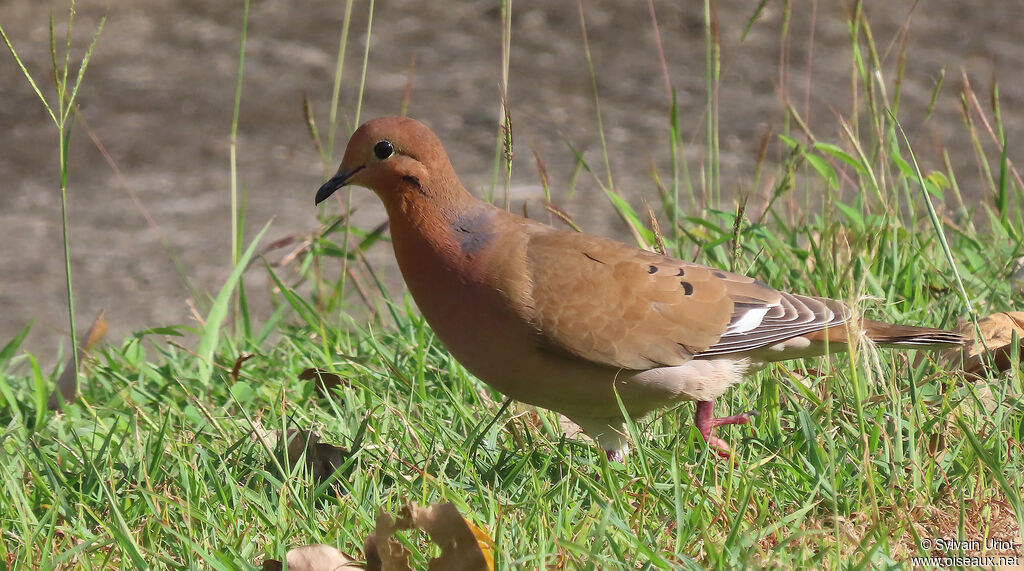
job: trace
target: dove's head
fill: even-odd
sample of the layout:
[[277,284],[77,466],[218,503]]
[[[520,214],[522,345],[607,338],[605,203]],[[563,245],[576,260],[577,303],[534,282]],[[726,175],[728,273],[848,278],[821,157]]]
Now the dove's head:
[[388,205],[416,195],[442,200],[454,198],[445,194],[465,192],[455,175],[447,155],[440,141],[428,127],[415,120],[402,117],[382,117],[365,122],[352,135],[337,173],[318,189],[315,200],[317,205],[345,185],[356,185],[371,189]]

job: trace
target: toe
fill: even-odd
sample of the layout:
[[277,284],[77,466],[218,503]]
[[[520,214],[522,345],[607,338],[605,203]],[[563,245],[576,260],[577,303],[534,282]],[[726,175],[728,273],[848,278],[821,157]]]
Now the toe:
[[708,446],[718,454],[721,458],[731,458],[731,450],[728,444],[722,439],[712,435],[707,440]]
[[753,418],[761,414],[756,411],[749,411],[744,413],[726,417],[710,419],[712,426],[718,426],[740,424],[747,424],[752,422]]

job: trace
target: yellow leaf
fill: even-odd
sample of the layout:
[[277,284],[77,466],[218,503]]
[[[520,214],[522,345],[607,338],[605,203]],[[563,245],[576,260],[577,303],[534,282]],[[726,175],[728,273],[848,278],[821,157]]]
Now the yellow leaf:
[[368,570],[381,569],[399,571],[409,570],[409,551],[392,537],[396,531],[416,529],[425,531],[433,542],[441,548],[441,554],[430,561],[427,570],[493,571],[493,541],[485,531],[464,519],[453,503],[432,504],[424,509],[410,504],[400,510],[397,519],[381,510],[378,513],[376,528],[366,542]]

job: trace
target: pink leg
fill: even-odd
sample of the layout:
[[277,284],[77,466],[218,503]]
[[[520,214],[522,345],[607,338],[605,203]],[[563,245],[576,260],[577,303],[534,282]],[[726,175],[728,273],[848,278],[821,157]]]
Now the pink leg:
[[615,450],[605,450],[608,461],[611,462],[625,463],[625,455],[621,449],[617,449]]
[[709,447],[714,448],[721,457],[730,458],[730,448],[726,442],[712,434],[713,428],[719,426],[737,424],[746,424],[751,422],[753,417],[757,415],[757,411],[751,411],[737,415],[719,418],[713,418],[713,401],[696,401],[695,425],[703,436]]

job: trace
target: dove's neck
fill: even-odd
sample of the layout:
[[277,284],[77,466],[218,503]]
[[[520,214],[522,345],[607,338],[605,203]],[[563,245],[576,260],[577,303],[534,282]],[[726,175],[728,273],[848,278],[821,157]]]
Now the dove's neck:
[[498,209],[473,197],[457,180],[443,186],[416,186],[395,196],[393,201],[384,200],[389,217],[392,240],[398,263],[407,281],[429,281],[438,277],[435,272],[452,271],[463,272],[473,259],[489,246],[494,234],[488,231]]

